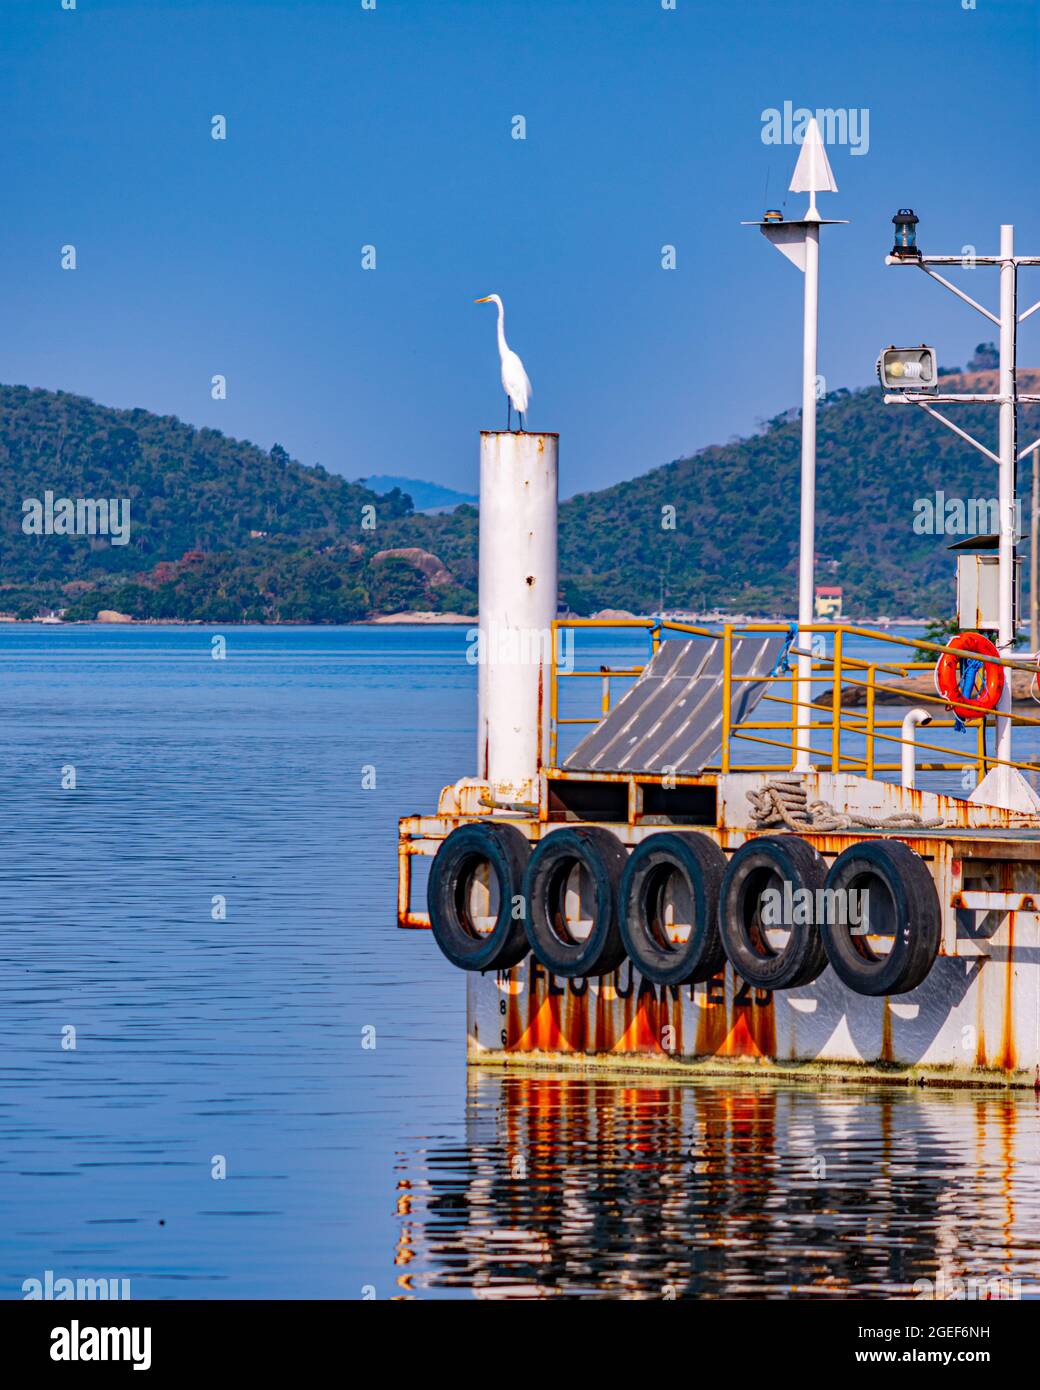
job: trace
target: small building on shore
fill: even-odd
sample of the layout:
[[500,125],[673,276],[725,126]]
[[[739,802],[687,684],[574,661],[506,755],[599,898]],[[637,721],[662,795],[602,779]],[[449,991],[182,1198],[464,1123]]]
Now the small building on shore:
[[817,585],[815,589],[815,601],[814,608],[816,619],[823,621],[841,622],[843,615],[843,592],[841,587]]

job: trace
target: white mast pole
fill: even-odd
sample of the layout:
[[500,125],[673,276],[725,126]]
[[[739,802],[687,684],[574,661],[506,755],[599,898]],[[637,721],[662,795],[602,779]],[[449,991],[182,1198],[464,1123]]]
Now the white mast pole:
[[786,224],[778,213],[757,224],[765,235],[804,275],[803,332],[803,370],[801,440],[798,615],[797,702],[793,720],[796,749],[791,767],[802,774],[811,770],[811,717],[812,634],[806,631],[814,622],[814,599],[817,370],[820,227],[823,223],[816,205],[817,191],[838,192],[817,122],[814,116],[807,123],[789,191],[810,193],[810,203],[802,219]]
[[[798,749],[795,762],[795,771],[810,771],[812,634],[806,631],[814,620],[815,496],[816,449],[816,391],[818,335],[819,263],[819,227],[806,227],[805,241],[802,404],[799,578],[799,630],[797,736]],[[815,197],[809,215],[815,212]]]
[[[1015,538],[1015,477],[1017,444],[1015,388],[1017,309],[1016,266],[1014,260],[1014,228],[1010,225],[1001,225],[1000,240],[999,446],[999,503],[1000,525],[998,563],[998,645],[1003,657],[1010,656],[1015,635],[1013,606]],[[996,755],[1005,764],[1012,756],[1011,688],[1010,672],[1005,671],[1006,679],[998,708],[1000,713],[996,721]],[[1010,768],[1000,766],[1000,776],[1004,786],[1010,783]]]
[[808,188],[811,200],[805,215],[804,252],[803,354],[799,567],[799,607],[798,706],[796,712],[797,748],[793,769],[803,773],[811,770],[812,634],[806,630],[814,621],[815,574],[816,401],[817,387],[819,279],[819,215],[815,198],[818,188],[837,190],[815,119],[806,130],[799,167],[808,154],[808,168],[795,172],[791,187]]

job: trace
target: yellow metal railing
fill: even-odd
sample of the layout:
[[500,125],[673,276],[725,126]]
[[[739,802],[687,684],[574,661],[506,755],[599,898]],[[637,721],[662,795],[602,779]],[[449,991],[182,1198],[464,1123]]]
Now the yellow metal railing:
[[[718,629],[650,618],[609,620],[566,618],[554,622],[550,695],[550,767],[558,766],[559,732],[563,726],[596,725],[610,710],[614,679],[636,680],[646,667],[633,665],[585,670],[559,669],[557,632],[563,628],[642,630],[649,634],[652,656],[666,633],[723,642],[722,705],[722,744],[719,763],[708,772],[760,772],[790,769],[801,753],[808,753],[815,766],[873,777],[884,772],[900,772],[901,762],[884,761],[885,746],[911,743],[901,735],[902,719],[878,717],[887,704],[877,696],[896,695],[909,704],[950,709],[945,699],[932,691],[908,690],[895,683],[919,672],[931,671],[940,655],[949,652],[961,657],[965,654],[942,644],[844,624],[815,624],[801,628],[790,653],[790,669],[763,676],[734,674],[732,660],[734,638],[757,634],[790,634],[788,623],[723,624]],[[972,745],[962,751],[916,737],[911,741],[917,751],[942,755],[940,760],[917,762],[919,770],[948,772],[973,767],[979,777],[1002,761],[986,751],[986,726],[994,717],[992,713],[964,730]],[[599,713],[594,716],[562,717],[558,687],[563,679],[594,679],[601,682]],[[797,666],[798,642],[822,633],[831,639],[831,656],[813,653],[808,691],[801,691]],[[732,722],[733,687],[739,683],[764,684],[767,688],[754,712],[764,716]],[[748,743],[778,749],[771,762],[742,761],[739,754]],[[890,659],[854,653],[849,641],[885,644],[894,651]],[[1012,671],[1035,671],[1027,662],[971,654],[974,658]],[[1008,716],[1016,728],[1040,730],[1040,705],[1035,716],[1012,711]],[[932,716],[928,729],[954,729],[958,722],[951,716]],[[1013,759],[1006,764],[1040,774],[1040,761]],[[845,704],[843,694],[853,689],[864,704]],[[812,716],[799,730],[798,711],[808,708]],[[808,730],[809,749],[798,744],[799,732]],[[829,697],[813,691],[818,684],[830,686]],[[771,704],[784,714],[762,710]]]

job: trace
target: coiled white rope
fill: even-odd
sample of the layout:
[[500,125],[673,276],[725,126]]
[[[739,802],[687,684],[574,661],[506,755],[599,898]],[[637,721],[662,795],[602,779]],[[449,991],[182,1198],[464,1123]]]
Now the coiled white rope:
[[794,775],[770,779],[761,789],[748,791],[747,797],[752,807],[752,824],[755,829],[782,826],[793,831],[833,832],[852,828],[873,829],[904,828],[931,829],[944,827],[947,823],[941,818],[925,818],[915,812],[902,812],[883,817],[875,817],[856,812],[839,812],[826,800],[809,801],[806,789],[798,777]]

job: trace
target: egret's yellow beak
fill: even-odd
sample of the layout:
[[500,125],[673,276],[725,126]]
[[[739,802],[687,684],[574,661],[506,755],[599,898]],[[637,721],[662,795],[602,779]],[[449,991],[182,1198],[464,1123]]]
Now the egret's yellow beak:
[[490,296],[476,299],[474,302],[477,303],[490,302]]

